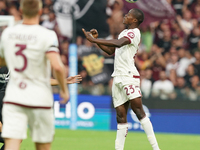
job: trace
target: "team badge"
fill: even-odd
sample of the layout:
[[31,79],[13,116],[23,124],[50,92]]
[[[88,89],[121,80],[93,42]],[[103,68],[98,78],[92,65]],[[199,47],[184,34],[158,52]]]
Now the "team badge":
[[136,35],[132,32],[130,32],[127,34],[129,38],[133,39],[135,36]]

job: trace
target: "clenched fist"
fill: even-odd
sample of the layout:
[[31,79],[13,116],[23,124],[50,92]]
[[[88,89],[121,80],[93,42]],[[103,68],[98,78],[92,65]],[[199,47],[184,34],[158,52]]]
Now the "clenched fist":
[[94,38],[98,38],[98,31],[95,29],[91,29],[90,32]]

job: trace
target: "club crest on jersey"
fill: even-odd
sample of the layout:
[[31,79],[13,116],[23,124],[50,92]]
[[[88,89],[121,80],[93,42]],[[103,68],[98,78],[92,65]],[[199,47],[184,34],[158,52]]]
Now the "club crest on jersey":
[[133,32],[129,32],[128,34],[127,32],[128,37],[132,39],[136,36],[135,35]]
[[23,82],[20,82],[19,86],[21,89],[25,89],[27,85],[27,84]]

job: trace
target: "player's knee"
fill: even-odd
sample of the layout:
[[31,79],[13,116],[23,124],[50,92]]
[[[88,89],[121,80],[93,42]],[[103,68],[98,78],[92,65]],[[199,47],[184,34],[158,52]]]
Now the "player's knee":
[[127,121],[126,116],[118,115],[117,116],[117,123],[126,123]]

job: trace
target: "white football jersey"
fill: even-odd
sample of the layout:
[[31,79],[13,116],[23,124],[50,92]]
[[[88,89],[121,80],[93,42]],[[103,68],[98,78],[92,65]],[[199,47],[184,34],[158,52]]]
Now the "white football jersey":
[[47,29],[39,25],[28,25],[20,24],[13,27],[6,28],[2,34],[1,41],[0,56],[5,58],[8,67],[10,71],[10,80],[7,86],[6,93],[4,100],[4,103],[8,103],[25,106],[42,107],[52,107],[53,103],[53,97],[50,84],[51,70],[50,61],[46,58],[46,53],[51,52],[59,52],[58,47],[58,40],[55,32]]
[[115,53],[114,70],[112,77],[119,76],[119,75],[123,75],[132,77],[135,76],[139,76],[139,73],[135,65],[135,61],[134,59],[136,55],[139,45],[141,36],[140,32],[141,31],[137,28],[133,29],[126,29],[121,32],[118,37],[118,39],[125,37],[129,39],[130,40],[130,44],[123,46],[119,48],[116,48]]

